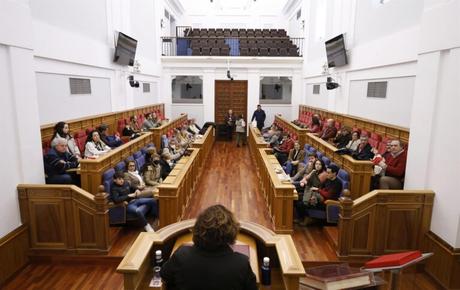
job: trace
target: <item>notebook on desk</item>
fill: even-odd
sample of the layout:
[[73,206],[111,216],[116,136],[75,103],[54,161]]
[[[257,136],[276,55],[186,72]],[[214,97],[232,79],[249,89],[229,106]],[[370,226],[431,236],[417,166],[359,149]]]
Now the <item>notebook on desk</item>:
[[345,289],[355,287],[368,285],[372,283],[373,279],[373,275],[368,272],[361,272],[359,269],[351,268],[346,264],[336,264],[332,265],[328,265],[310,268],[306,269],[306,273],[305,277],[300,278],[300,284],[301,284],[319,289],[332,290]]

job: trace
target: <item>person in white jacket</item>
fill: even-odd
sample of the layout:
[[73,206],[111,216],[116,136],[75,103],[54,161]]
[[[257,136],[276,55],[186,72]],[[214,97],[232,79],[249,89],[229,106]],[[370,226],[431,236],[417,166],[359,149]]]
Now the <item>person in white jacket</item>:
[[85,158],[96,158],[100,156],[105,154],[111,150],[112,149],[108,146],[102,141],[101,141],[99,133],[95,130],[93,130],[88,136],[85,147],[85,152],[84,154]]
[[236,135],[237,141],[237,147],[240,147],[240,144],[245,145],[246,143],[246,131],[245,129],[246,125],[243,114],[241,114],[238,119],[235,123],[236,127],[236,131],[237,137]]

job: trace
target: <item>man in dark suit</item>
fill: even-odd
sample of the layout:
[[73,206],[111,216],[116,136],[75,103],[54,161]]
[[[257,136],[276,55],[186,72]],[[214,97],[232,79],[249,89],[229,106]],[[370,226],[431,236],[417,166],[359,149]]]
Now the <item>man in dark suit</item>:
[[256,120],[257,126],[257,127],[261,132],[264,126],[264,122],[266,118],[266,114],[265,114],[264,110],[261,109],[261,104],[257,105],[257,110],[255,110],[251,119],[251,122],[255,120]]
[[372,148],[370,144],[368,142],[368,137],[366,136],[361,136],[360,141],[361,141],[359,147],[358,145],[358,149],[352,153],[352,157],[357,160],[369,160],[373,158],[374,157],[374,153],[372,153]]
[[232,109],[229,109],[227,114],[225,116],[225,123],[227,126],[228,139],[231,141],[232,139],[232,134],[234,129],[236,118],[235,114],[233,113]]

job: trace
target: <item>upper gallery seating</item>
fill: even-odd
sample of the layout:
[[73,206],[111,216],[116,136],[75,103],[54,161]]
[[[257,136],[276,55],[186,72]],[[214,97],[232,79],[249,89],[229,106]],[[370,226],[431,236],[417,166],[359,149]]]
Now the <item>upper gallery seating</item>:
[[293,43],[284,29],[243,29],[201,28],[203,29],[194,28],[184,30],[184,37],[178,37],[177,44],[177,55],[208,56],[292,56],[296,57],[299,56],[299,49],[297,45]]

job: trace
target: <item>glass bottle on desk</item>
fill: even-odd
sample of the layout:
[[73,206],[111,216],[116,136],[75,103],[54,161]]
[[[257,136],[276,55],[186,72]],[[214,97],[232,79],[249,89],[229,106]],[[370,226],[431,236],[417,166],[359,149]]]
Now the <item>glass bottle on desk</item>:
[[271,276],[270,261],[269,257],[264,257],[263,259],[263,263],[261,269],[261,284],[264,285],[270,285],[271,283]]
[[150,287],[156,287],[161,288],[162,284],[161,275],[160,276],[161,267],[163,263],[162,255],[162,251],[161,250],[157,250],[155,253],[155,261],[153,269],[153,277],[150,284]]

